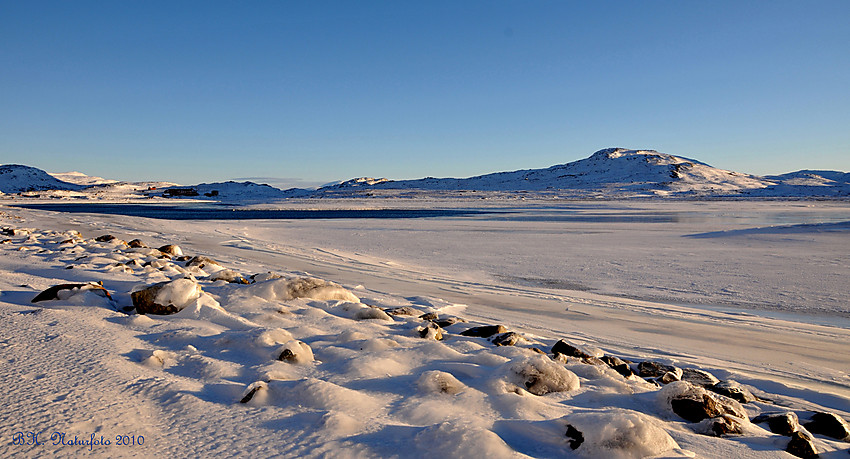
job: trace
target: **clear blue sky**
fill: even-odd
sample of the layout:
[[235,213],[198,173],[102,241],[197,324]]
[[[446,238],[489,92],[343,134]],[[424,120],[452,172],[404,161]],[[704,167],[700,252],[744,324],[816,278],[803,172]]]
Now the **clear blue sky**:
[[74,170],[120,180],[168,180],[186,184],[234,179],[296,178],[315,183],[369,175],[393,178],[462,177],[504,170],[545,167],[580,159],[604,147],[646,148],[697,159],[722,168],[757,174],[781,173],[804,168],[850,170],[850,1],[613,2],[481,1],[354,2],[26,1],[0,0],[0,163],[22,163],[53,172]]

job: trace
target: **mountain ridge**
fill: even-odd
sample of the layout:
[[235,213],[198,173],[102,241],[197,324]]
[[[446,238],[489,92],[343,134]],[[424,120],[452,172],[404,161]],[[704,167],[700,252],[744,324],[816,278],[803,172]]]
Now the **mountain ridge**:
[[[190,187],[199,193],[198,199],[242,201],[257,201],[304,197],[341,197],[366,195],[375,190],[411,190],[439,192],[483,191],[500,192],[558,192],[563,195],[577,197],[716,197],[850,197],[850,173],[838,171],[802,170],[779,175],[759,176],[716,168],[697,160],[651,150],[616,148],[604,148],[586,158],[545,168],[497,172],[465,178],[427,178],[408,180],[362,177],[327,185],[315,190],[294,188],[283,190],[268,185],[251,182],[227,182],[203,183]],[[73,179],[78,183],[63,182],[39,169],[20,165],[0,165],[0,192],[7,193],[53,190],[92,192],[92,196],[112,189],[132,189],[134,184],[110,181],[96,177],[90,178],[78,172],[56,175]],[[149,191],[169,184],[158,182],[139,182],[135,185],[148,184]],[[86,181],[101,182],[86,186]]]

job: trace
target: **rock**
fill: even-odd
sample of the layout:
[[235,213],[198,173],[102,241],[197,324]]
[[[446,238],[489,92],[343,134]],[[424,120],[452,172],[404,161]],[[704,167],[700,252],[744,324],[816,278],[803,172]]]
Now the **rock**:
[[395,316],[416,316],[421,312],[409,306],[399,307],[386,309],[385,311],[388,315]]
[[301,341],[293,340],[284,344],[278,351],[278,360],[293,364],[308,364],[314,360],[314,355],[310,346]]
[[201,287],[192,279],[178,279],[173,281],[160,282],[131,293],[131,298],[137,313],[142,314],[169,315],[180,311],[193,301],[199,298],[202,292]]
[[582,362],[586,364],[603,366],[607,365],[605,361],[604,362],[601,358],[595,357],[588,357],[582,359]]
[[570,344],[563,340],[559,340],[551,349],[551,353],[556,355],[561,354],[569,357],[586,358],[593,357],[591,354],[585,351],[580,348]]
[[244,394],[240,400],[240,403],[247,403],[253,399],[260,391],[267,390],[267,383],[263,381],[258,381],[253,383],[247,387]]
[[770,431],[778,435],[789,436],[800,429],[798,417],[795,412],[785,412],[783,413],[763,413],[752,420],[753,423],[767,423]]
[[95,241],[100,242],[110,242],[115,240],[116,238],[115,236],[108,234],[100,236],[99,236],[95,238]]
[[710,373],[703,370],[691,368],[684,368],[681,380],[689,382],[693,384],[705,387],[713,386],[719,382],[719,379],[714,376]]
[[209,281],[214,281],[223,280],[229,283],[244,284],[249,284],[250,282],[244,278],[241,274],[235,272],[229,269],[224,269],[213,274],[208,277]]
[[704,420],[700,424],[697,428],[697,432],[707,435],[719,437],[730,435],[739,435],[743,434],[743,428],[740,419],[727,415],[721,415],[721,416]]
[[839,440],[850,441],[850,427],[844,419],[834,413],[828,412],[817,412],[811,417],[811,421],[805,424],[805,427],[812,433],[823,435]]
[[510,380],[534,395],[543,395],[554,392],[572,391],[578,389],[580,385],[578,376],[561,365],[542,355],[533,355],[533,356],[516,359],[506,364],[508,376]]
[[730,381],[722,381],[714,385],[706,388],[714,392],[725,396],[742,403],[749,403],[758,399],[746,388],[736,381],[728,380]]
[[426,339],[443,340],[443,332],[440,327],[433,323],[429,323],[428,325],[424,326],[418,326],[415,330],[420,337]]
[[680,380],[683,374],[683,370],[674,366],[652,361],[643,361],[638,364],[638,375],[645,378],[648,377],[656,378],[663,377],[666,373],[671,372],[676,375],[677,375]]
[[164,254],[172,256],[183,256],[183,253],[179,246],[171,244],[165,245],[158,248],[158,250]]
[[574,450],[578,448],[584,442],[584,438],[583,434],[571,425],[567,425],[566,436],[568,438],[570,448]]
[[127,245],[131,248],[148,248],[148,246],[143,242],[139,239],[132,239]]
[[41,292],[31,300],[32,304],[42,301],[55,300],[59,299],[63,300],[81,291],[91,291],[103,297],[112,299],[110,294],[102,285],[95,283],[79,283],[75,284],[60,284],[49,288]]
[[671,402],[671,408],[677,415],[690,422],[699,422],[705,419],[717,417],[722,414],[722,410],[716,400],[706,393],[696,397],[682,397],[674,398]]
[[11,244],[12,242],[12,240],[10,239],[5,239],[1,241],[0,240],[0,244]]
[[446,372],[434,370],[430,370],[423,373],[417,381],[417,385],[420,391],[427,393],[443,393],[453,395],[461,392],[467,387],[451,374]]
[[514,332],[507,332],[495,336],[490,339],[492,343],[498,346],[514,346],[518,342],[525,339],[519,334]]
[[279,274],[268,271],[270,272],[254,274],[249,277],[249,280],[253,283],[283,278]]
[[820,457],[812,438],[803,432],[799,430],[791,433],[791,439],[786,447],[785,451],[795,456],[803,458],[815,458]]
[[632,370],[628,362],[614,356],[607,356],[607,355],[600,358],[604,362],[627,379],[635,374]]
[[487,338],[496,334],[503,333],[507,332],[507,329],[502,325],[492,325],[488,326],[484,326],[474,327],[464,331],[459,334],[463,336],[476,337],[480,337]]
[[456,317],[451,316],[444,318],[431,321],[442,328],[444,328],[458,323],[467,322],[464,319]]
[[192,267],[197,267],[202,269],[206,266],[221,266],[219,263],[205,256],[199,256],[201,255],[190,258],[185,265],[187,268]]
[[658,382],[664,385],[677,381],[681,381],[681,373],[671,372],[673,371],[669,371],[661,377],[656,379]]
[[432,321],[437,320],[439,317],[437,313],[435,312],[429,312],[419,316],[418,318],[423,319],[421,320]]
[[728,415],[742,419],[747,419],[746,412],[737,401],[709,392],[704,388],[682,381],[677,381],[666,386],[659,394],[669,405],[675,414],[690,422],[699,422],[703,420]]

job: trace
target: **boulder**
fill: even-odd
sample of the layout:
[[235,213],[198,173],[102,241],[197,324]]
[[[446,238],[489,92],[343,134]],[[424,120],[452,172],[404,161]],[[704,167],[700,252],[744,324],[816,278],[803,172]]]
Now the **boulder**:
[[683,374],[683,370],[674,366],[652,361],[643,361],[638,364],[638,375],[645,378],[649,377],[656,378],[664,377],[666,373],[674,373],[680,380]]
[[473,327],[460,333],[460,335],[464,336],[473,337],[479,337],[488,338],[496,334],[503,333],[507,332],[507,329],[502,325],[492,325],[486,326]]
[[100,242],[110,242],[115,240],[116,238],[115,236],[108,234],[104,235],[102,235],[95,238],[95,241]]
[[452,395],[462,392],[467,387],[451,374],[446,372],[434,370],[430,370],[423,373],[417,381],[417,385],[420,391],[427,393],[440,393]]
[[579,378],[572,372],[568,370],[563,366],[542,355],[535,355],[528,357],[520,358],[507,363],[506,368],[509,381],[514,383],[535,395],[544,395],[548,393],[578,390],[580,386]]
[[699,369],[689,368],[685,368],[681,377],[681,380],[689,382],[695,385],[706,387],[712,386],[721,381],[709,372]]
[[811,458],[815,458],[820,457],[812,437],[799,430],[791,433],[791,439],[786,447],[785,451],[795,456],[808,459]]
[[609,356],[605,355],[600,359],[613,369],[626,378],[629,378],[635,374],[632,370],[628,362],[617,357],[613,356]]
[[505,332],[507,333],[498,334],[491,338],[492,343],[498,346],[512,346],[519,342],[525,339],[519,334],[515,332]]
[[199,285],[193,279],[179,279],[172,281],[160,282],[131,293],[131,298],[137,313],[142,314],[169,315],[178,312],[200,297],[202,291]]
[[440,327],[433,323],[429,323],[425,326],[420,326],[415,329],[419,337],[426,339],[441,340],[443,339],[443,332]]
[[725,396],[742,403],[747,403],[758,400],[746,387],[735,381],[730,380],[726,381],[723,381],[706,388],[714,392]]
[[811,421],[805,424],[805,427],[812,433],[823,435],[839,440],[850,441],[850,427],[844,419],[834,413],[828,412],[818,412],[811,416]]
[[301,341],[293,340],[284,344],[278,351],[278,360],[293,364],[307,364],[314,361],[314,355],[310,346]]
[[388,315],[395,316],[415,316],[420,314],[420,311],[408,306],[400,307],[390,308],[386,309],[385,311]]
[[36,303],[41,301],[56,300],[64,300],[77,293],[84,291],[90,291],[106,298],[112,299],[111,295],[103,286],[98,283],[71,283],[67,284],[61,284],[53,286],[41,292],[30,301]]
[[244,278],[241,274],[229,269],[225,269],[212,274],[207,278],[211,281],[216,281],[221,280],[225,281],[229,283],[244,284],[249,284],[250,282]]
[[740,419],[727,415],[722,415],[720,416],[703,420],[698,427],[697,431],[702,434],[706,435],[719,437],[731,435],[739,435],[743,434],[743,427]]
[[205,256],[198,255],[191,258],[187,261],[185,266],[188,268],[191,267],[198,267],[200,270],[207,266],[221,266],[218,262]]
[[429,312],[421,315],[417,318],[423,319],[421,320],[432,321],[437,320],[440,316],[435,312]]
[[678,381],[670,384],[660,391],[659,396],[662,397],[676,415],[690,422],[699,422],[703,420],[728,415],[741,419],[747,419],[746,412],[737,401],[709,392],[704,388],[684,381]]
[[574,450],[578,448],[584,442],[584,438],[583,434],[572,425],[567,425],[566,436],[569,440],[568,441],[570,448]]
[[244,393],[240,400],[240,403],[247,403],[253,399],[257,394],[268,389],[267,383],[263,381],[258,381],[249,385],[244,392]]
[[179,246],[171,244],[165,245],[158,248],[159,251],[166,255],[178,257],[183,256],[183,252]]
[[798,416],[793,412],[783,412],[779,413],[763,413],[752,420],[753,423],[767,423],[770,431],[776,434],[786,436],[790,436],[795,432],[800,430],[800,426]]
[[139,239],[132,239],[127,245],[131,248],[148,248],[148,246],[143,242]]
[[444,328],[458,323],[467,322],[464,319],[452,316],[449,317],[439,318],[431,321],[442,328]]
[[578,347],[568,343],[563,340],[559,340],[551,349],[551,353],[556,355],[560,354],[569,357],[584,358],[588,358],[593,357],[593,355]]

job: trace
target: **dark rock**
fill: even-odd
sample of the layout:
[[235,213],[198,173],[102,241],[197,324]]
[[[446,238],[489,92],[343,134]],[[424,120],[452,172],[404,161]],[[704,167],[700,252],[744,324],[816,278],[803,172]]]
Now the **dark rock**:
[[518,342],[525,339],[519,334],[514,332],[507,332],[494,336],[491,340],[496,346],[513,346]]
[[440,327],[433,323],[429,323],[425,326],[417,327],[417,331],[420,337],[426,339],[443,340],[443,331]]
[[283,350],[283,351],[279,356],[277,360],[282,361],[287,361],[292,362],[296,361],[296,356],[292,351],[292,350],[287,348]]
[[13,241],[10,239],[5,239],[1,241],[0,240],[0,244],[9,244]]
[[426,313],[419,316],[420,319],[428,321],[433,321],[438,319],[439,317],[437,313],[433,312],[428,312],[430,313]]
[[805,427],[812,433],[823,435],[839,440],[850,441],[850,428],[846,420],[835,414],[830,412],[817,412],[811,417],[811,421],[805,424]]
[[607,355],[600,358],[604,362],[627,379],[635,374],[632,370],[628,362],[624,360],[614,356],[607,356]]
[[670,371],[666,373],[661,377],[656,380],[663,385],[665,385],[676,381],[680,381],[681,379],[680,373]]
[[95,241],[100,242],[110,242],[116,239],[116,237],[112,235],[106,234],[95,238]]
[[753,423],[767,423],[770,431],[778,435],[789,436],[800,428],[798,417],[795,412],[785,412],[783,413],[763,413],[752,420]]
[[589,358],[584,358],[582,359],[582,363],[590,365],[607,366],[607,364],[601,359],[597,357],[587,357]]
[[691,368],[684,368],[681,380],[689,382],[695,385],[706,387],[712,386],[721,381],[707,371]]
[[395,316],[416,316],[420,311],[408,306],[403,307],[399,307],[386,309],[384,310],[388,315]]
[[487,338],[496,334],[508,332],[504,326],[500,325],[492,325],[486,326],[474,327],[464,331],[459,334],[463,336],[476,337],[480,337]]
[[704,419],[718,417],[723,413],[721,406],[714,398],[707,394],[703,394],[700,396],[692,396],[678,397],[671,400],[671,408],[677,415],[690,422],[699,422]]
[[743,428],[740,420],[734,417],[726,415],[704,420],[701,426],[703,434],[719,437],[730,435],[739,435],[743,434]]
[[556,355],[561,354],[569,357],[584,358],[589,358],[593,356],[585,351],[577,347],[570,344],[563,340],[559,340],[551,349],[551,353]]
[[205,256],[196,256],[189,259],[185,266],[187,267],[197,267],[202,269],[206,266],[220,266],[220,264],[214,260],[211,259]]
[[798,430],[791,434],[791,439],[788,444],[785,451],[795,456],[803,458],[818,458],[819,456],[816,446],[815,446],[812,438],[803,432]]
[[163,305],[155,303],[157,294],[169,281],[154,284],[141,290],[137,291],[131,293],[131,298],[137,314],[171,315],[180,311],[174,304]]
[[758,399],[746,388],[736,381],[728,380],[730,381],[722,381],[714,385],[706,388],[714,392],[725,396],[742,403],[749,403]]
[[132,239],[127,245],[131,248],[148,248],[148,246],[143,242],[139,239]]
[[464,319],[456,317],[445,317],[447,318],[438,319],[431,321],[433,322],[442,328],[448,327],[457,323],[466,322]]
[[240,400],[240,403],[247,403],[261,390],[266,390],[268,385],[264,382],[257,382],[250,385],[247,390],[245,394]]
[[101,285],[93,283],[80,283],[78,284],[60,284],[49,288],[41,292],[31,300],[32,303],[36,303],[42,301],[54,300],[59,299],[59,292],[65,290],[72,290],[76,289],[83,290],[89,290],[93,291],[101,296],[111,299],[112,298],[108,291]]
[[654,378],[663,377],[666,373],[671,372],[681,376],[683,372],[682,370],[674,366],[651,361],[643,361],[638,364],[638,375],[642,377],[650,377]]
[[158,248],[158,250],[164,254],[172,256],[182,256],[183,253],[179,246],[171,244],[165,245]]
[[571,425],[567,425],[566,436],[569,440],[569,444],[570,448],[574,450],[578,448],[584,441],[584,437],[582,432],[578,431],[575,427]]

